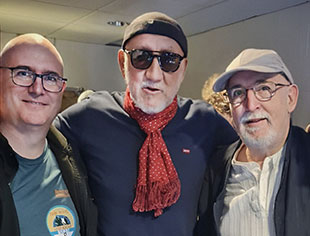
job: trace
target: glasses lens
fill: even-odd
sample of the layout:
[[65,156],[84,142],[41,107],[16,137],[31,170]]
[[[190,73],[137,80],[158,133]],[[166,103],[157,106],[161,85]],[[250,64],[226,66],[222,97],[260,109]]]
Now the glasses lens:
[[231,89],[230,89],[226,92],[228,92],[228,96],[231,103],[233,104],[237,104],[242,103],[246,96],[246,90],[244,88],[240,87],[236,87]]
[[137,69],[147,69],[151,64],[153,60],[153,56],[151,52],[144,50],[132,50],[130,54],[131,58],[131,62],[133,66]]
[[23,86],[30,86],[33,82],[33,72],[25,69],[20,68],[16,68],[12,70],[12,75],[13,81],[16,85]]
[[43,83],[43,87],[48,91],[53,92],[60,92],[62,90],[64,82],[63,82],[62,78],[55,74],[47,74],[42,76]]
[[175,72],[179,67],[180,62],[182,59],[183,58],[179,55],[174,53],[168,52],[162,52],[160,56],[160,61],[162,70],[166,72]]
[[272,97],[272,93],[275,91],[276,87],[277,86],[273,83],[267,82],[263,82],[265,83],[260,83],[254,86],[256,87],[252,88],[254,89],[256,97],[261,100],[268,100]]

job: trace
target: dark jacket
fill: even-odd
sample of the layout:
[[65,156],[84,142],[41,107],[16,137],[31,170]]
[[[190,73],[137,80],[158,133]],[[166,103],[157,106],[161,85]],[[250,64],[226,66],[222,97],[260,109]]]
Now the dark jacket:
[[[92,199],[87,182],[87,178],[85,168],[79,161],[78,156],[73,157],[73,152],[66,140],[58,130],[55,127],[51,127],[48,133],[47,138],[50,147],[55,156],[62,174],[63,179],[66,184],[71,197],[79,217],[80,227],[80,232],[81,236],[93,236],[97,235],[96,231],[97,223],[97,211]],[[12,150],[4,136],[0,135],[0,236],[19,236],[20,234],[17,214],[9,185],[12,181],[18,169],[18,163],[15,156],[15,152]]]
[[133,212],[132,205],[135,195],[135,188],[138,169],[138,159],[139,151],[146,137],[136,121],[129,116],[123,109],[124,93],[100,91],[92,94],[90,98],[74,105],[64,111],[56,120],[56,125],[71,143],[78,147],[88,170],[90,187],[94,195],[99,212],[98,234],[112,236],[192,236],[196,221],[198,202],[205,172],[207,160],[217,145],[222,144],[228,144],[235,140],[236,135],[229,124],[209,105],[201,101],[178,97],[178,109],[176,115],[162,131],[162,136],[167,146],[170,155],[181,182],[181,195],[176,204],[164,209],[164,213],[158,217],[154,218],[154,212]]
[[[276,197],[274,211],[274,218],[276,233],[279,236],[306,236],[310,235],[310,229],[309,225],[310,221],[310,135],[300,128],[292,125],[287,139],[282,176],[279,190]],[[213,208],[217,198],[223,190],[231,167],[231,161],[235,153],[241,144],[241,140],[227,147],[219,149],[212,158],[206,174],[200,202],[200,219],[196,227],[195,235],[206,236],[213,235],[217,235],[215,225],[213,214]]]

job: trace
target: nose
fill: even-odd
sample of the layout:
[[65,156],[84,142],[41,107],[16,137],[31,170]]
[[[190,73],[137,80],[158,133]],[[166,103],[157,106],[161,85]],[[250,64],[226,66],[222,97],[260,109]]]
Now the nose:
[[45,91],[43,87],[42,78],[41,78],[37,76],[35,79],[35,80],[32,85],[28,88],[28,92],[34,96],[39,96],[45,93]]
[[152,63],[148,69],[146,69],[146,78],[154,82],[158,82],[162,80],[163,78],[163,72],[161,68],[160,67],[159,62],[157,57],[154,57]]
[[248,89],[247,92],[247,96],[245,100],[246,107],[248,111],[253,111],[259,108],[260,104],[260,102],[256,97],[254,93],[253,89]]

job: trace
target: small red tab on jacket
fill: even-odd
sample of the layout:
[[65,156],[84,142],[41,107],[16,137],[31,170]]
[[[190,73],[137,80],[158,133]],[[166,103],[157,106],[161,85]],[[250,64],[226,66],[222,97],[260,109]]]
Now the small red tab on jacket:
[[182,151],[182,152],[186,154],[190,154],[190,149],[183,148]]

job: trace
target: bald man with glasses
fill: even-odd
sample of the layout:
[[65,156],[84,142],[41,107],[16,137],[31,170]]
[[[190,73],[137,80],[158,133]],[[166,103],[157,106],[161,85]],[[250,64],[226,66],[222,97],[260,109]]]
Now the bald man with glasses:
[[5,45],[0,55],[0,170],[0,235],[6,236],[47,235],[57,235],[96,236],[97,212],[88,186],[85,167],[81,161],[62,135],[55,127],[51,125],[60,108],[63,94],[67,79],[63,78],[63,61],[57,49],[45,38],[38,34],[25,34],[14,38]]
[[226,90],[227,98],[230,103],[233,126],[239,135],[241,139],[227,147],[220,149],[212,158],[205,177],[205,184],[201,198],[203,209],[197,229],[197,235],[246,236],[281,236],[310,235],[309,223],[310,219],[310,137],[302,128],[292,125],[291,115],[296,106],[298,97],[298,89],[290,72],[278,54],[274,50],[258,49],[245,49],[231,63],[223,74],[218,77],[213,88],[216,92]]
[[99,220],[98,235],[152,236],[165,235],[187,236],[192,235],[197,216],[198,201],[208,157],[217,145],[231,142],[236,136],[229,124],[210,106],[203,102],[181,97],[177,95],[180,86],[184,78],[187,65],[187,39],[179,24],[173,19],[162,13],[153,12],[140,15],[126,28],[122,45],[118,53],[119,67],[127,85],[126,91],[109,93],[105,91],[93,93],[89,98],[71,107],[60,115],[56,122],[57,127],[79,148],[88,169],[90,185],[95,197],[95,201],[99,209]]

